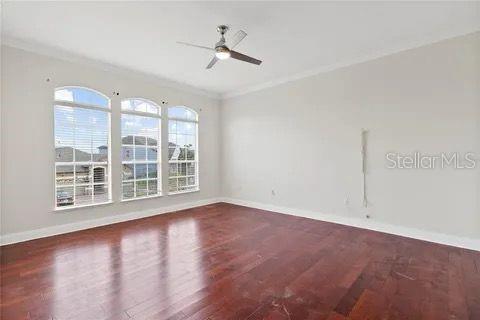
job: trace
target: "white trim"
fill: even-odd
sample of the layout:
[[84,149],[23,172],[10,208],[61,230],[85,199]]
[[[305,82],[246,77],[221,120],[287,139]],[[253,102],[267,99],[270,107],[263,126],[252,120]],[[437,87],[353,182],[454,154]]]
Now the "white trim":
[[273,80],[233,90],[220,94],[220,99],[223,101],[227,99],[278,86],[287,83],[306,78],[338,69],[359,64],[406,51],[434,44],[446,40],[479,32],[480,29],[472,30],[452,30],[447,34],[441,37],[436,37],[432,35],[400,45],[380,50],[354,58],[314,68],[301,72],[277,78]]
[[446,40],[475,33],[480,31],[480,29],[462,28],[457,29],[450,29],[441,36],[431,34],[418,39],[363,55],[355,58],[326,65],[316,68],[278,78],[274,80],[260,83],[255,85],[247,86],[243,88],[222,92],[204,89],[200,87],[171,79],[163,78],[156,74],[140,71],[130,68],[90,58],[61,49],[45,45],[37,42],[24,40],[7,36],[2,36],[2,45],[59,59],[66,61],[80,63],[91,66],[100,67],[109,71],[125,74],[130,73],[147,78],[154,79],[160,82],[162,86],[184,91],[212,98],[220,101],[258,91],[323,73],[373,60],[412,49],[430,45]]
[[285,214],[308,218],[371,230],[382,232],[415,239],[474,250],[480,251],[480,239],[462,237],[458,236],[445,234],[403,226],[398,226],[371,220],[365,220],[354,217],[348,217],[305,210],[255,202],[246,200],[227,198],[220,198],[222,202],[275,212],[276,213]]
[[[172,196],[191,193],[198,192],[200,192],[200,190],[198,186],[194,189],[182,190],[183,191],[170,192],[166,195],[171,196]],[[187,187],[192,187],[190,186],[184,186]]]
[[157,215],[211,204],[219,202],[219,198],[211,198],[208,199],[174,205],[165,207],[122,214],[96,219],[67,224],[59,225],[45,228],[22,232],[2,235],[0,239],[0,245],[5,245],[56,235],[102,226]]
[[[114,202],[111,200],[110,200],[103,202],[86,204],[82,205],[72,206],[54,206],[56,207],[52,210],[55,212],[69,211],[70,210],[86,208],[91,207],[101,206],[111,204]],[[65,187],[74,187],[72,186],[68,186],[68,185]]]
[[144,117],[148,117],[152,118],[161,119],[162,117],[161,115],[152,113],[143,112],[139,111],[125,110],[121,110],[121,114],[126,114],[138,116]]
[[183,122],[196,123],[200,122],[197,120],[190,120],[182,118],[174,117],[169,117],[168,120],[178,121]]
[[57,106],[61,107],[80,108],[94,110],[107,112],[111,112],[111,108],[109,106],[108,108],[95,105],[86,104],[73,102],[62,100],[54,100],[54,107]]
[[[129,202],[134,201],[147,199],[151,199],[158,198],[163,196],[162,192],[160,192],[157,194],[144,196],[138,197],[129,198],[121,199],[120,202]],[[153,178],[149,180],[154,180]],[[135,180],[138,181],[140,180]],[[123,182],[122,183],[123,185]]]
[[366,229],[442,244],[479,251],[480,251],[480,239],[461,237],[401,226],[396,226],[389,224],[368,220],[364,220],[357,218],[320,213],[312,211],[279,206],[231,198],[212,198],[208,199],[165,207],[156,209],[152,209],[107,217],[79,222],[55,226],[17,233],[7,234],[0,237],[0,245],[5,245],[51,236],[97,227],[152,216],[175,211],[182,210],[215,203],[222,202],[270,211],[275,213],[292,215]]
[[2,45],[8,47],[16,48],[21,50],[59,59],[64,61],[71,62],[80,63],[84,65],[91,66],[119,74],[126,74],[136,76],[149,81],[155,80],[161,86],[178,90],[219,100],[220,98],[220,94],[181,82],[171,79],[161,77],[157,74],[145,72],[119,65],[114,64],[96,59],[89,58],[89,57],[51,46],[46,45],[33,41],[29,41],[2,35]]

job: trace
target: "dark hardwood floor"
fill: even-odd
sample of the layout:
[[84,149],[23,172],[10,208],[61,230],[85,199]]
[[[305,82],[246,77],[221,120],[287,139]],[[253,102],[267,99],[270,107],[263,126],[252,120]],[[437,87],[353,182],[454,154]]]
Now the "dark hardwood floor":
[[183,211],[1,247],[1,319],[76,319],[80,320],[127,319],[372,319],[480,319],[480,252],[476,252],[339,225],[221,203]]

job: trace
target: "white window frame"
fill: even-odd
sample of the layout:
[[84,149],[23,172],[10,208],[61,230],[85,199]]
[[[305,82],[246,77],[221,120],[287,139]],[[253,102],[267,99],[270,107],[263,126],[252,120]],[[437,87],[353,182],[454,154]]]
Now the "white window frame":
[[[86,109],[106,112],[108,116],[108,158],[107,162],[79,161],[75,163],[75,148],[72,146],[72,162],[58,162],[54,158],[54,211],[61,211],[87,207],[103,205],[112,203],[112,177],[111,173],[112,169],[111,156],[111,99],[104,94],[92,88],[80,86],[63,86],[54,88],[53,109],[54,115],[56,106],[63,107],[61,106]],[[107,99],[108,103],[107,107],[81,103],[73,102],[65,100],[55,100],[55,94],[57,90],[67,89],[69,88],[81,88],[95,93]],[[108,184],[108,200],[103,202],[75,205],[75,194],[77,186],[87,186],[104,185]],[[57,186],[57,166],[73,166],[73,184]],[[65,206],[57,206],[57,187],[73,187],[73,205]],[[76,165],[92,165],[92,183],[76,183]],[[108,169],[108,178],[107,182],[103,182],[95,183],[93,179],[94,173],[93,174],[94,167],[100,165],[107,165]],[[54,149],[56,148],[55,135],[55,121],[54,124]],[[92,200],[94,196],[94,192],[92,190]]]
[[[139,162],[135,161],[135,140],[132,145],[124,145],[122,140],[123,136],[122,128],[120,128],[120,138],[121,150],[125,146],[131,147],[134,153],[133,161],[125,161],[121,157],[121,170],[120,174],[121,188],[121,201],[124,202],[160,197],[163,195],[162,186],[163,176],[162,171],[162,109],[160,105],[148,99],[139,97],[130,97],[121,100],[120,105],[121,113],[120,122],[122,122],[121,118],[123,114],[153,118],[157,119],[159,126],[157,141],[157,161],[148,161],[148,144],[146,141],[146,158],[147,160]],[[147,169],[147,178],[141,179],[136,179],[135,174],[136,167],[135,164],[143,164],[147,165],[157,163],[157,194],[128,198],[123,198],[123,182],[132,182],[134,186],[134,196],[136,193],[136,181],[144,181],[153,180],[153,178],[148,178],[148,166]],[[153,105],[157,108],[158,112],[155,115],[154,113],[131,110],[124,110],[121,106],[121,102],[130,100],[140,100]],[[133,165],[134,170],[133,174],[134,178],[130,180],[123,180],[123,164],[129,164]],[[123,151],[120,156],[123,157]],[[148,191],[148,184],[147,189]]]
[[[193,109],[185,106],[178,105],[174,106],[169,106],[167,109],[167,130],[168,134],[167,139],[167,152],[168,166],[167,177],[168,195],[172,195],[183,194],[200,191],[199,170],[199,138],[198,134],[199,126],[199,113]],[[195,160],[172,160],[168,159],[169,154],[169,150],[170,120],[191,123],[195,123]],[[195,163],[195,176],[196,185],[194,189],[177,191],[171,192],[169,187],[170,179],[170,163]],[[192,120],[183,118],[175,117],[170,117],[168,114],[168,110],[171,108],[183,108],[192,112],[196,115],[196,120]],[[188,174],[184,176],[177,176],[174,178],[187,178],[193,176]],[[178,190],[178,184],[177,187]]]

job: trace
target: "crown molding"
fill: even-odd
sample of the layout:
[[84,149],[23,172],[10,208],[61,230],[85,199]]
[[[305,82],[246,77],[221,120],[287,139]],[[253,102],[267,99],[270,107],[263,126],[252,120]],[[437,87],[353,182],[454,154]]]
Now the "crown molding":
[[231,91],[221,94],[221,100],[224,100],[244,95],[250,93],[274,87],[291,82],[314,76],[350,66],[378,59],[384,57],[410,50],[427,46],[458,37],[472,35],[480,32],[480,27],[476,30],[456,30],[442,36],[431,36],[425,37],[419,40],[405,42],[401,45],[392,46],[392,47],[376,51],[353,59],[342,61],[297,73],[259,84],[245,87],[240,89]]
[[78,63],[102,69],[103,70],[120,74],[134,75],[148,81],[154,81],[164,87],[170,88],[187,92],[193,94],[204,96],[215,99],[220,100],[222,96],[218,93],[209,91],[167,78],[162,78],[155,74],[140,71],[130,68],[87,57],[57,48],[45,45],[31,41],[27,41],[15,38],[3,36],[1,40],[1,45],[18,49],[58,59],[65,61]]
[[89,58],[60,49],[55,48],[32,42],[9,37],[2,37],[2,45],[52,57],[67,61],[80,63],[101,68],[105,70],[125,74],[135,74],[148,80],[154,80],[163,86],[215,99],[221,101],[285,84],[339,69],[363,63],[406,51],[438,43],[458,37],[480,33],[480,26],[474,30],[470,29],[450,30],[441,36],[436,35],[432,35],[411,41],[407,41],[400,45],[397,45],[370,53],[351,59],[337,62],[333,64],[325,65],[315,68],[261,83],[226,92],[213,92],[170,79],[160,77],[152,73],[147,73],[102,61]]

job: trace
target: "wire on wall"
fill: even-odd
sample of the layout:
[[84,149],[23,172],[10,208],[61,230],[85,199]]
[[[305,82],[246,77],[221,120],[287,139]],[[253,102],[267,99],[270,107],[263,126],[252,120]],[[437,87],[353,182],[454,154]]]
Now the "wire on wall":
[[361,133],[361,147],[362,165],[362,169],[363,197],[363,205],[366,209],[368,207],[367,188],[366,174],[367,168],[367,161],[366,157],[367,147],[367,139],[368,131],[362,128]]

